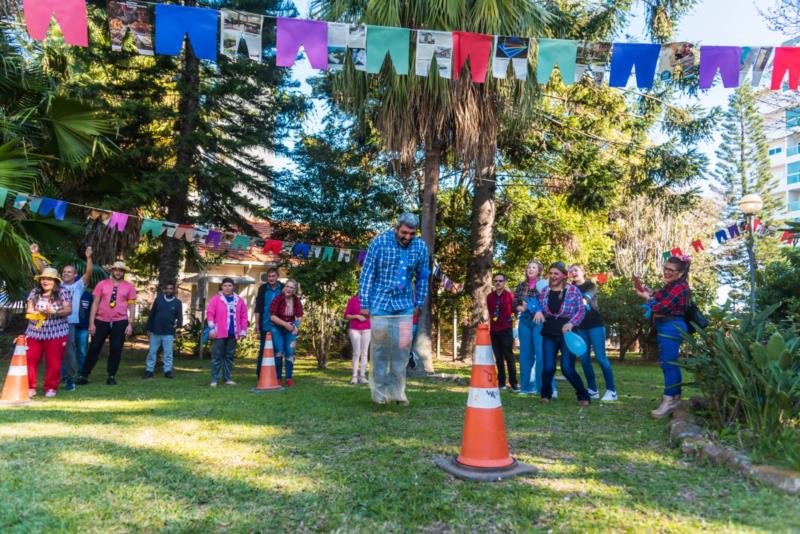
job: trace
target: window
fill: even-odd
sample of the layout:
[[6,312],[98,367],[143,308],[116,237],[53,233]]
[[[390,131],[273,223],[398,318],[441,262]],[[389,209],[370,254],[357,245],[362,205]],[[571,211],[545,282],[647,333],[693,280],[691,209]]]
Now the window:
[[778,154],[782,152],[782,148],[780,147],[776,147],[774,148],[770,148],[768,154],[769,152],[769,156],[772,156]]
[[787,184],[791,184],[795,183],[800,182],[800,162],[792,162],[787,167]]
[[787,129],[790,128],[800,127],[800,108],[790,109],[785,111],[785,124]]

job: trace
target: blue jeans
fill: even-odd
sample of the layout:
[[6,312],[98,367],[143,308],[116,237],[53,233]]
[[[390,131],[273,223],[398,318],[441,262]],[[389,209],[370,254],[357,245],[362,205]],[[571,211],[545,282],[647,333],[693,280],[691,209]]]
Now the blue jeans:
[[174,335],[159,335],[151,333],[149,351],[146,361],[146,371],[152,373],[155,368],[158,348],[163,346],[163,369],[165,373],[170,372],[173,366],[173,355]]
[[211,376],[212,382],[217,382],[221,375],[223,381],[230,381],[233,368],[233,360],[237,344],[237,340],[232,336],[224,338],[215,338],[212,342],[212,361]]
[[687,332],[687,327],[685,321],[681,318],[655,321],[659,357],[664,378],[664,390],[663,394],[668,396],[681,395],[681,388],[677,385],[682,382],[681,368],[675,364],[679,357],[679,351],[682,340],[681,332]]
[[584,386],[580,376],[575,369],[575,357],[569,350],[563,336],[557,337],[543,336],[542,344],[543,348],[544,371],[543,372],[543,385],[541,393],[542,398],[550,399],[552,395],[552,391],[551,384],[555,376],[556,364],[556,356],[557,352],[561,351],[561,363],[562,373],[567,379],[576,391],[577,400],[589,400],[589,394],[587,390]]
[[[542,328],[541,324],[536,324],[529,318],[522,315],[519,324],[520,358],[520,378],[521,392],[538,394],[541,390],[542,377],[544,367],[543,363],[542,338],[541,332]],[[557,389],[555,378],[553,378],[551,386],[552,391],[556,393]],[[531,371],[533,370],[534,379],[531,381]]]
[[588,329],[577,329],[576,332],[583,339],[587,346],[587,351],[581,356],[580,356],[583,370],[586,377],[588,390],[589,389],[597,393],[598,389],[594,371],[591,360],[591,352],[594,348],[595,357],[601,369],[605,382],[606,390],[616,391],[613,372],[611,365],[607,357],[605,348],[606,336],[606,331],[604,326],[599,326]]
[[89,338],[89,334],[88,329],[79,329],[75,329],[76,352],[77,366],[77,370],[82,369],[84,363],[87,355]]
[[295,342],[297,336],[283,328],[274,324],[270,330],[272,334],[275,357],[275,364],[278,381],[282,379],[283,364],[285,359],[286,367],[285,379],[291,379],[293,375],[294,357]]

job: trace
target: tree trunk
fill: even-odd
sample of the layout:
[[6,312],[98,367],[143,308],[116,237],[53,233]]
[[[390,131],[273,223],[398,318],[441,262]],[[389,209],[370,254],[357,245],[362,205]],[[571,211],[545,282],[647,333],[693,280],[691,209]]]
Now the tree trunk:
[[483,318],[486,297],[491,289],[491,272],[493,260],[493,235],[495,215],[495,206],[496,178],[494,162],[478,167],[474,186],[472,214],[470,232],[470,242],[471,256],[467,269],[466,289],[472,297],[471,307],[467,325],[464,330],[464,335],[459,353],[460,359],[465,359],[473,353],[477,326]]
[[[195,171],[195,165],[198,153],[197,145],[193,135],[196,130],[200,96],[200,64],[187,38],[185,42],[185,50],[182,69],[177,87],[179,94],[178,115],[175,126],[176,137],[176,160],[172,175],[172,189],[175,193],[166,198],[167,220],[180,223],[185,222],[188,214],[189,200],[189,180]],[[182,240],[173,239],[164,234],[161,239],[163,244],[159,264],[159,287],[170,281],[177,281],[183,248]],[[187,0],[184,5],[195,5],[194,0]]]
[[[437,212],[437,198],[439,187],[440,170],[444,151],[444,141],[432,134],[426,142],[425,161],[425,178],[422,199],[421,236],[428,247],[430,254],[429,258],[432,272],[435,247],[435,235]],[[431,337],[433,286],[429,292],[419,318],[417,334],[414,344],[414,350],[422,360],[425,372],[434,372]]]

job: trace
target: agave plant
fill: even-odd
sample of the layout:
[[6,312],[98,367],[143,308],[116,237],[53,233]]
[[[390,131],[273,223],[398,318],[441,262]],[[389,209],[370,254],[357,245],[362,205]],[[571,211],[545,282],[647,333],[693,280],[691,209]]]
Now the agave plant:
[[795,331],[780,332],[768,318],[780,304],[775,304],[754,317],[745,316],[739,325],[710,327],[694,336],[685,337],[691,354],[681,365],[694,373],[695,382],[711,406],[716,422],[723,427],[743,423],[761,443],[766,443],[783,434],[800,416],[800,338]]

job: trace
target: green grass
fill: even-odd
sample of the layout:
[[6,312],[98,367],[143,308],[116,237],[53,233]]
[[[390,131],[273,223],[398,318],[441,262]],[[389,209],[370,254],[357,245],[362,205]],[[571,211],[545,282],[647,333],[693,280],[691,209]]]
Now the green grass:
[[[561,399],[546,407],[528,397],[503,396],[510,448],[519,460],[536,465],[540,474],[490,485],[456,481],[432,464],[435,456],[458,454],[467,388],[424,380],[409,381],[410,407],[372,405],[366,386],[350,386],[348,364],[336,361],[328,371],[317,371],[311,358],[298,361],[296,389],[259,396],[248,393],[254,382],[254,359],[236,360],[236,387],[209,388],[209,361],[177,360],[175,379],[141,380],[144,351],[126,351],[117,387],[102,384],[104,360],[93,375],[96,383],[25,408],[0,408],[0,532],[260,532],[293,531],[392,532],[599,531],[603,532],[800,531],[800,499],[742,480],[726,470],[683,457],[668,444],[667,423],[646,418],[659,396],[660,371],[657,367],[616,365],[620,403],[578,409],[568,384],[560,382]],[[442,366],[440,370],[467,373],[469,368]],[[0,367],[5,377],[7,358]]]

